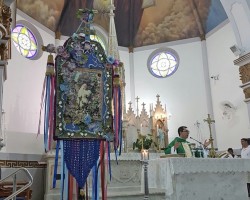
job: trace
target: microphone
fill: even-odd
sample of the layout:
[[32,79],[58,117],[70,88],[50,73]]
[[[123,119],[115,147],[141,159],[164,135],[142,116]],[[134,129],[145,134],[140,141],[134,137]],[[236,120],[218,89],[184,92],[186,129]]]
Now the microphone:
[[189,138],[197,142],[201,145],[204,146],[204,144],[203,144],[199,141],[195,139],[190,136]]

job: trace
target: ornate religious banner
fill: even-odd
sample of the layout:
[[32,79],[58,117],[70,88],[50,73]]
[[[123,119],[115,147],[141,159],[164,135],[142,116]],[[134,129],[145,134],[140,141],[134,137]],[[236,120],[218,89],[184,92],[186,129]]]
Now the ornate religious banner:
[[111,101],[112,97],[112,66],[108,62],[103,49],[100,44],[94,41],[86,41],[85,38],[78,34],[66,41],[64,47],[56,58],[55,66],[56,66],[56,118],[55,139],[86,138],[95,138],[100,139],[109,138],[110,141],[113,137],[112,128]]
[[[73,193],[69,194],[68,192],[73,190],[73,182],[67,180],[74,177],[80,190],[88,189],[86,181],[92,169],[92,199],[99,199],[99,180],[101,184],[103,200],[107,195],[107,184],[105,176],[105,166],[106,160],[109,160],[110,150],[110,143],[113,142],[115,152],[121,153],[122,139],[122,98],[120,86],[119,71],[119,61],[110,56],[106,56],[104,50],[99,42],[90,39],[90,35],[95,33],[90,26],[93,21],[94,11],[86,9],[80,9],[76,15],[81,19],[81,24],[75,33],[61,46],[55,47],[52,43],[42,48],[49,53],[46,73],[43,90],[43,95],[45,100],[44,133],[44,137],[45,151],[50,151],[52,146],[52,139],[57,140],[54,169],[53,189],[56,187],[56,173],[60,154],[61,168],[61,195],[62,199],[68,199],[73,196]],[[52,53],[56,53],[55,66]],[[111,177],[111,170],[109,172]]]

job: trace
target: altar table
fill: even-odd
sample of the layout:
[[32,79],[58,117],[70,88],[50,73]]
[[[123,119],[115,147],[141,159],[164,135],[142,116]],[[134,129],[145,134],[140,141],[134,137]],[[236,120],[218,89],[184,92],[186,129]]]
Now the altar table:
[[[127,196],[131,195],[142,194],[141,188],[142,180],[141,174],[142,174],[141,153],[122,153],[121,156],[117,156],[117,162],[116,157],[114,153],[110,153],[112,176],[112,180],[108,184],[108,199],[115,196]],[[47,163],[46,177],[45,196],[44,200],[60,200],[60,178],[57,182],[56,188],[52,188],[53,179],[54,175],[54,169],[55,151],[47,153],[44,157]],[[155,159],[160,157],[163,153],[150,153],[150,159]],[[60,174],[60,159],[59,157],[58,170],[57,174]],[[89,194],[91,194],[91,189],[89,189]]]
[[249,182],[250,168],[250,159],[210,158],[205,159],[203,158],[158,158],[160,159],[149,160],[148,171],[149,189],[165,189],[165,199],[168,200],[236,200],[249,200],[247,189],[247,182]]

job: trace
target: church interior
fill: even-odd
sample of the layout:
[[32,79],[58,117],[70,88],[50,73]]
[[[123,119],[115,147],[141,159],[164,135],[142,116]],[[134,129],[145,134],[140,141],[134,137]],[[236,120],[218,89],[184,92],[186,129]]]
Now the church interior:
[[[246,187],[250,180],[249,159],[225,159],[220,157],[231,147],[237,156],[241,155],[241,138],[249,138],[250,118],[250,0],[80,0],[35,0],[0,0],[0,81],[0,155],[1,179],[22,168],[22,173],[13,179],[17,184],[17,189],[26,186],[25,175],[29,176],[33,182],[16,198],[37,200],[76,199],[153,199],[189,200],[198,199],[203,195],[207,199],[249,199],[250,189]],[[63,75],[65,65],[61,64],[65,55],[59,53],[59,47],[67,48],[71,45],[70,41],[74,41],[77,35],[79,41],[94,41],[95,47],[102,48],[96,55],[105,57],[107,64],[99,63],[98,66],[109,66],[108,70],[112,71],[115,61],[110,64],[109,58],[113,57],[123,64],[119,69],[119,83],[113,83],[112,90],[116,92],[119,84],[120,103],[106,88],[109,77],[107,70],[95,76],[92,68],[88,71],[78,70],[74,75],[74,89],[78,90],[78,109],[85,109],[88,116],[91,108],[83,108],[88,100],[106,105],[107,112],[100,114],[105,116],[102,122],[109,132],[109,124],[120,132],[106,133],[95,136],[84,134],[76,136],[69,133],[61,134],[57,116],[61,102],[58,95],[51,105],[55,105],[55,135],[46,135],[46,104],[44,99],[45,81],[48,76],[48,67],[61,66],[63,70],[56,74],[56,84],[50,87],[59,87],[55,94],[65,95],[68,90],[66,85],[64,90],[60,81],[67,78]],[[113,144],[107,155],[111,169],[106,175],[107,195],[103,189],[94,193],[90,186],[95,183],[93,176],[86,178],[88,187],[80,190],[70,177],[67,181],[72,187],[66,194],[72,193],[72,197],[65,197],[65,190],[62,190],[62,167],[55,162],[55,158],[66,159],[60,140],[65,144],[75,137],[79,143],[86,141],[96,141],[102,149],[102,141],[114,136]],[[198,148],[206,139],[211,142],[209,149],[211,158],[193,158],[165,157],[164,150],[177,135],[180,126],[186,126],[189,131],[188,141]],[[5,188],[12,188],[12,178],[6,182],[0,182],[0,199],[13,193]],[[79,119],[68,112],[63,121],[72,120],[65,129],[78,132],[74,123]],[[94,15],[92,24],[86,22],[85,9]],[[101,81],[105,82],[103,90],[93,89]],[[108,120],[108,111],[113,112],[114,123]],[[98,107],[90,115],[94,115],[93,119],[98,117]],[[97,77],[91,84],[86,83],[92,78],[86,76]],[[80,83],[76,82],[85,75],[86,80]],[[116,114],[116,104],[120,108],[118,118]],[[107,95],[107,100],[100,98],[101,94]],[[62,149],[58,157],[57,149]],[[64,105],[70,107],[70,101]],[[54,60],[47,59],[52,55]],[[115,121],[120,117],[120,123]],[[88,118],[84,115],[85,123]],[[73,73],[73,67],[69,71]],[[215,190],[213,194],[209,192]]]

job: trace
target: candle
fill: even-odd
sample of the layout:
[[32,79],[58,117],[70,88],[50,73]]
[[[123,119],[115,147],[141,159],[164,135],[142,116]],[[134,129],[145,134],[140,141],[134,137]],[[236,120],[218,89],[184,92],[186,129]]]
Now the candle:
[[143,149],[141,152],[141,158],[143,161],[148,160],[149,160],[149,155],[148,150]]
[[140,132],[142,136],[142,122],[140,126]]

